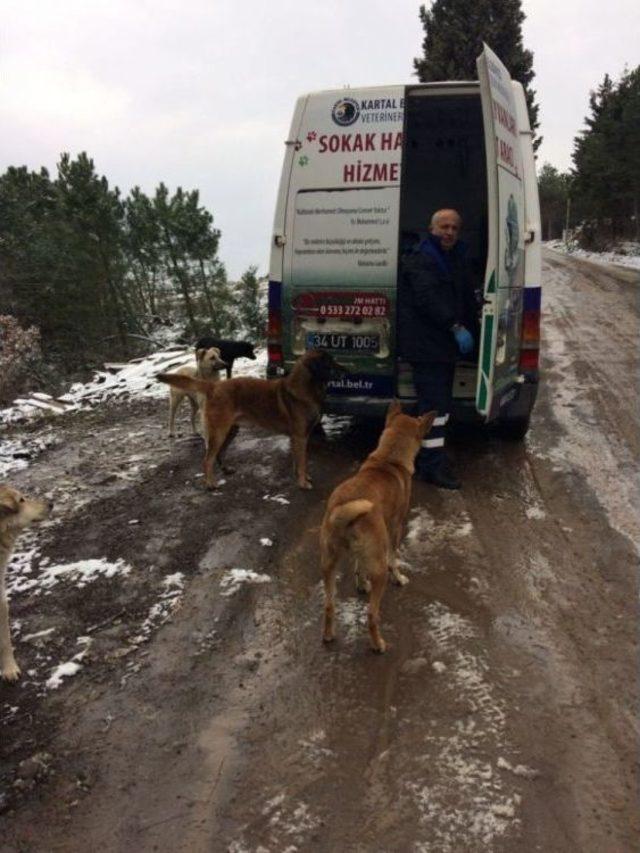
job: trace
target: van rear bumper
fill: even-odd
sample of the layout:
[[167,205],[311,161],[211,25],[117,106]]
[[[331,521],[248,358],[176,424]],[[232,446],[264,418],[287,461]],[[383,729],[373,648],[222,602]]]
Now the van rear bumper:
[[[348,415],[359,417],[384,417],[387,409],[393,398],[379,398],[342,396],[340,397],[328,397],[323,406],[323,412],[327,414]],[[537,381],[527,381],[515,386],[515,396],[497,414],[493,420],[512,420],[528,418],[534,406],[537,395],[538,385]],[[484,424],[488,419],[478,413],[473,398],[454,398],[451,413],[451,421],[467,424]],[[411,399],[402,399],[401,402],[407,411],[416,401]]]

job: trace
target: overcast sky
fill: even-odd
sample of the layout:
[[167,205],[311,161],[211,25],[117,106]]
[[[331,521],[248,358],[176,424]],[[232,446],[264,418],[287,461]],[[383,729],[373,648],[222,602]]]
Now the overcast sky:
[[[236,278],[252,263],[266,274],[273,212],[281,162],[295,98],[303,92],[336,87],[412,82],[412,59],[420,54],[423,33],[418,16],[419,2],[405,0],[323,0],[312,4],[287,0],[21,0],[0,0],[0,171],[11,165],[54,170],[61,151],[88,151],[99,172],[126,194],[136,183],[150,194],[161,180],[170,187],[197,188],[222,234],[220,255],[231,277]],[[535,85],[544,140],[538,158],[562,169],[569,167],[573,140],[587,114],[589,90],[598,86],[606,72],[617,79],[625,67],[640,65],[640,0],[525,0],[524,44],[534,52]]]

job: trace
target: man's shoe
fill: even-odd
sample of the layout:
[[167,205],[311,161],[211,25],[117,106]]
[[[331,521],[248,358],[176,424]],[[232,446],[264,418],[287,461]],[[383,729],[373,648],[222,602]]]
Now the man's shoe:
[[417,475],[419,479],[432,484],[440,488],[453,490],[457,490],[461,488],[461,483],[449,468],[442,467],[433,471],[418,471]]

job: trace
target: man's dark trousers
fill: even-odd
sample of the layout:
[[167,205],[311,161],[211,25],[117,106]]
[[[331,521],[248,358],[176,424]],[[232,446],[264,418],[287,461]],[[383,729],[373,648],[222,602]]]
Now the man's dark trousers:
[[444,450],[446,425],[451,411],[455,364],[446,362],[425,362],[421,363],[412,363],[414,385],[416,390],[418,416],[433,410],[437,410],[437,417],[430,431],[423,441],[415,463],[416,471],[423,474],[431,474],[440,468],[446,461],[446,455]]

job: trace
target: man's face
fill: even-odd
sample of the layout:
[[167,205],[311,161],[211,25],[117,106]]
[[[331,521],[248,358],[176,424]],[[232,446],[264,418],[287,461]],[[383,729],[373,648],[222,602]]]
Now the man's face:
[[460,219],[454,211],[441,213],[438,217],[435,224],[431,228],[431,233],[440,238],[442,248],[446,250],[451,250],[458,240],[460,229]]

